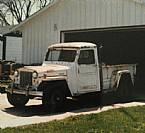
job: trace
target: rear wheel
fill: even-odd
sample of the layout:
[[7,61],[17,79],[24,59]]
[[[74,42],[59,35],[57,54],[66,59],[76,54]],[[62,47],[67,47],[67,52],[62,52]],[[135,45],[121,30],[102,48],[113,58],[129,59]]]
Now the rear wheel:
[[7,93],[7,98],[9,103],[12,105],[16,107],[23,107],[26,105],[24,104],[28,104],[26,103],[30,100],[29,99],[28,97],[24,95],[16,94]]
[[117,92],[117,99],[123,101],[127,101],[132,100],[132,94],[133,88],[133,84],[131,79],[131,75],[129,74],[123,74],[120,80],[119,86]]

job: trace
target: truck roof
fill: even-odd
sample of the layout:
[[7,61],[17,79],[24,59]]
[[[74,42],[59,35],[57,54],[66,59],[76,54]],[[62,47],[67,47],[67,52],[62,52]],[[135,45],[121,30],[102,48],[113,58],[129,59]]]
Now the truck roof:
[[60,47],[65,48],[92,48],[96,47],[96,44],[85,42],[71,42],[67,43],[62,43],[54,44],[48,47],[51,48],[62,48]]

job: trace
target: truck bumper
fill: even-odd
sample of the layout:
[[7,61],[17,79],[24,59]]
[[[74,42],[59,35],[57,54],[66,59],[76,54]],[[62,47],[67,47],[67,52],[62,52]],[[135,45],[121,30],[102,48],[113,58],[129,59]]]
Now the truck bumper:
[[33,91],[28,89],[24,89],[10,88],[6,88],[6,92],[8,92],[12,94],[20,94],[24,95],[29,96],[42,97],[43,96],[43,92],[41,91]]

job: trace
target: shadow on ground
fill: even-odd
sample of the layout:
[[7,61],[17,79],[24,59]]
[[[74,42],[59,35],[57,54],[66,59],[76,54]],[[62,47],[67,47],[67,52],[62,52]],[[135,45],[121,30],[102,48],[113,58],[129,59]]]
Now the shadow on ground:
[[[125,101],[119,100],[116,99],[114,94],[112,93],[108,93],[104,95],[103,95],[101,100],[99,103],[96,98],[85,97],[85,98],[73,100],[71,99],[66,100],[66,101],[62,107],[54,113],[49,113],[47,109],[42,106],[41,104],[39,105],[30,105],[23,108],[19,108],[19,109],[14,107],[6,108],[3,111],[9,114],[22,117],[40,116],[48,116],[53,115],[57,113],[58,114],[62,114],[66,112],[73,112],[78,113],[83,112],[96,110],[98,108],[102,108],[104,106],[109,105],[113,105],[114,103],[118,103],[131,102],[132,100],[133,99],[129,99]],[[86,109],[87,107],[87,111]]]

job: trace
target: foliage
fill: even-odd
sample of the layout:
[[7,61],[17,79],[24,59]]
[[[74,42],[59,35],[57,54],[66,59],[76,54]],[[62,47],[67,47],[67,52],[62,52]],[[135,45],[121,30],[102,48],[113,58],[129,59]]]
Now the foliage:
[[15,128],[11,128],[1,129],[0,132],[5,133],[62,133],[60,132],[65,133],[140,133],[145,132],[145,106],[137,106],[139,107],[126,108],[116,109],[104,112],[97,114],[83,115],[72,117],[70,117],[64,120],[56,121],[57,120],[48,123],[44,123],[32,125],[24,126]]
[[[9,19],[13,19],[16,23],[19,23],[23,21],[23,20],[27,18],[34,12],[34,8],[37,8],[37,10],[41,10],[40,9],[45,7],[48,3],[52,1],[53,0],[0,0],[0,21],[6,25],[11,25],[11,21],[13,21]],[[10,16],[11,18],[7,17]]]

